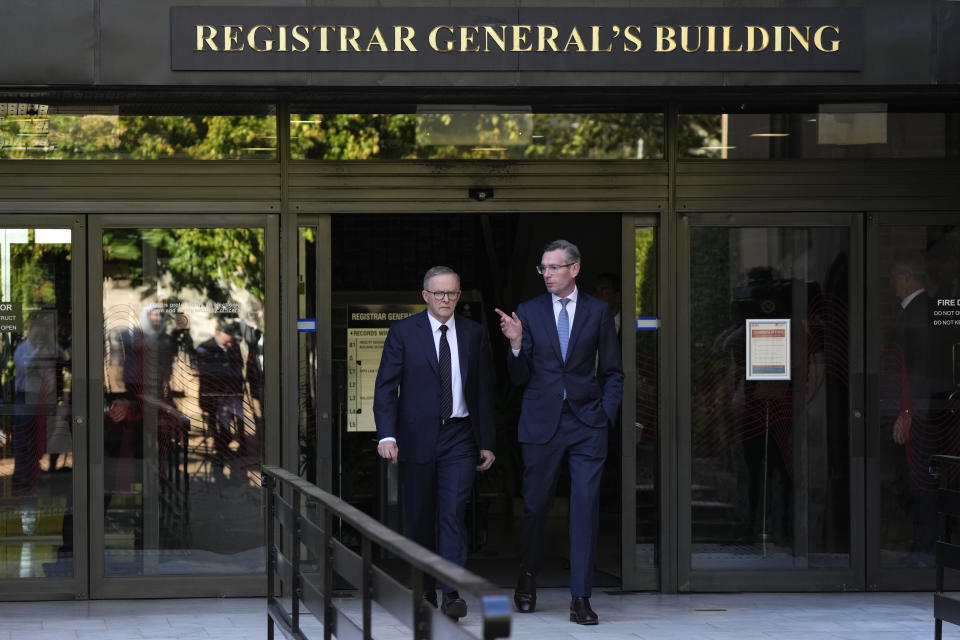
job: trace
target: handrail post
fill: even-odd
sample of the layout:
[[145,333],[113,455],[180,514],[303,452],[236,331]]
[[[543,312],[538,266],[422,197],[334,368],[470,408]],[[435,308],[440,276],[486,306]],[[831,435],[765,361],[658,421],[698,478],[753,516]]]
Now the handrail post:
[[331,511],[326,505],[322,505],[323,534],[322,534],[324,561],[323,571],[324,629],[324,640],[330,640],[334,636],[335,614],[332,595],[333,589],[333,566],[334,562],[331,530],[333,521]]
[[303,593],[301,580],[302,580],[300,563],[301,534],[302,530],[301,521],[302,516],[300,512],[302,495],[299,489],[294,486],[292,499],[293,521],[292,549],[290,554],[292,567],[292,608],[291,612],[293,633],[300,633],[300,600]]
[[411,565],[411,578],[414,631],[414,640],[429,640],[431,637],[431,614],[424,599],[423,582],[423,578],[422,571],[415,566]]
[[373,590],[372,546],[369,539],[365,535],[362,539],[362,583],[361,587],[362,595],[362,613],[363,635],[364,640],[371,640],[372,636],[372,600],[374,595]]
[[[266,545],[267,595],[268,599],[275,595],[275,572],[276,560],[274,552],[274,530],[275,506],[273,489],[275,481],[269,474],[261,473],[261,486],[263,487],[266,515],[265,519],[266,527],[265,537]],[[274,621],[268,610],[267,617],[267,640],[274,640]]]

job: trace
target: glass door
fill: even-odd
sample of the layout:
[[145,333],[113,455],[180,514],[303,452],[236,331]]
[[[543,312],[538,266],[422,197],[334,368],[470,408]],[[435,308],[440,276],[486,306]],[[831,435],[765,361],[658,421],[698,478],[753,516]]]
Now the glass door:
[[929,457],[936,454],[960,455],[960,305],[960,226],[957,214],[870,214],[867,229],[868,300],[867,329],[868,399],[867,448],[868,588],[926,590],[934,588],[935,542],[938,535],[936,481],[929,473]]
[[94,597],[252,595],[262,592],[265,556],[259,471],[269,449],[276,449],[275,420],[268,420],[268,374],[277,377],[268,340],[275,321],[276,264],[267,235],[277,233],[267,216],[170,216],[111,216],[95,217],[90,240],[92,291],[100,294],[102,303],[92,310],[91,360],[98,362],[93,404],[98,419],[93,422],[91,448],[92,580]]
[[82,334],[83,296],[77,294],[84,259],[83,224],[72,216],[4,215],[0,228],[0,599],[86,598],[87,557],[86,549],[85,454],[86,448],[84,339],[74,339]]
[[859,387],[860,353],[851,336],[860,336],[858,292],[860,287],[859,215],[795,215],[761,214],[688,215],[681,218],[680,325],[686,333],[680,339],[680,451],[679,584],[697,592],[717,589],[812,590],[863,588],[862,539],[862,458],[858,453],[863,414]]

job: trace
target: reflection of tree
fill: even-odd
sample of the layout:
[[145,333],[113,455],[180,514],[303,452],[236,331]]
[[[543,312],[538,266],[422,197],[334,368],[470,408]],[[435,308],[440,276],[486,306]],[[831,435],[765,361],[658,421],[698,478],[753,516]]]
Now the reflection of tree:
[[642,146],[644,158],[663,158],[664,122],[663,113],[557,114],[469,113],[473,128],[468,143],[433,145],[425,135],[418,138],[417,126],[428,118],[434,131],[461,131],[466,113],[453,114],[294,114],[291,119],[291,146],[294,159],[336,160],[393,159],[636,159]]
[[[182,228],[170,229],[156,228],[152,229],[127,229],[105,230],[103,240],[105,269],[109,266],[131,280],[131,286],[149,285],[144,297],[154,294],[158,276],[168,275],[175,290],[191,288],[204,293],[212,302],[226,302],[230,298],[229,285],[247,291],[262,300],[264,235],[261,228]],[[156,247],[156,273],[144,274],[142,254],[144,245]]]
[[99,114],[73,115],[52,114],[45,116],[13,116],[0,119],[0,157],[11,158],[84,159],[102,160],[123,159],[155,160],[160,159],[197,159],[210,160],[276,157],[276,118],[271,116],[249,115],[103,115]]

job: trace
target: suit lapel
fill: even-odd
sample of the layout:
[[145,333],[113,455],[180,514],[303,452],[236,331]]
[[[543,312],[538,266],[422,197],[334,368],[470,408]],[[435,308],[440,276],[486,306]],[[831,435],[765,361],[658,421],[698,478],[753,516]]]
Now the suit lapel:
[[456,333],[456,346],[459,362],[461,386],[466,389],[469,367],[469,349],[467,348],[468,340],[466,333],[465,323],[458,323],[455,314],[452,318]]
[[551,344],[556,357],[562,364],[563,360],[559,342],[559,337],[556,320],[553,309],[553,298],[552,294],[548,293],[541,298],[542,302],[542,309],[541,316],[544,327],[543,329],[546,335],[551,337]]
[[588,323],[590,314],[590,306],[585,295],[581,292],[578,296],[576,311],[570,333],[567,352],[568,359],[575,348],[576,342],[583,330],[581,329]]
[[427,316],[428,312],[424,311],[418,318],[417,324],[418,326],[416,333],[422,344],[421,352],[425,355],[434,373],[438,373],[439,366],[437,352],[432,333],[431,324]]

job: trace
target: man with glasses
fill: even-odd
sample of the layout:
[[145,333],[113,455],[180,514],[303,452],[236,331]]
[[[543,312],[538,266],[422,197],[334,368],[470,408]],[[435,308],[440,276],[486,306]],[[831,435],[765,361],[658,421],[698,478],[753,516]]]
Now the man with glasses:
[[509,340],[508,370],[514,383],[524,388],[518,432],[524,462],[523,483],[524,508],[521,547],[521,570],[513,598],[518,612],[531,613],[536,607],[535,575],[543,565],[545,527],[562,462],[567,458],[570,476],[570,620],[582,625],[598,624],[598,617],[590,605],[599,518],[598,490],[607,453],[608,429],[614,424],[622,394],[623,377],[617,333],[609,305],[578,290],[575,280],[580,271],[580,252],[574,244],[558,239],[545,246],[537,272],[542,275],[548,292],[521,304],[511,316],[498,309],[503,336]]
[[[494,462],[493,367],[488,334],[479,323],[453,314],[461,294],[459,277],[450,267],[436,266],[425,273],[421,295],[428,309],[392,325],[386,338],[375,384],[374,413],[379,439],[378,454],[392,463],[399,462],[404,516],[407,535],[426,548],[461,566],[466,562],[466,502],[472,491],[475,471],[487,471]],[[442,611],[455,621],[466,615],[467,607],[453,585],[443,585]],[[424,599],[437,607],[434,577],[423,573]]]

